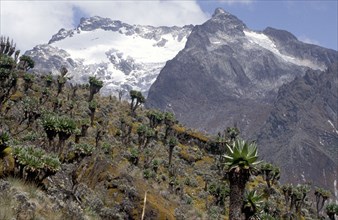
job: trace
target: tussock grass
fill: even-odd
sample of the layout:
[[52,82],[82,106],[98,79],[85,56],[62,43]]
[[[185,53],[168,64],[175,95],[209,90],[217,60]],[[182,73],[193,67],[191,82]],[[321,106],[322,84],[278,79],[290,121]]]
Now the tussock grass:
[[16,202],[8,192],[0,192],[0,219],[3,220],[12,220],[15,215],[15,212],[12,208],[16,206]]

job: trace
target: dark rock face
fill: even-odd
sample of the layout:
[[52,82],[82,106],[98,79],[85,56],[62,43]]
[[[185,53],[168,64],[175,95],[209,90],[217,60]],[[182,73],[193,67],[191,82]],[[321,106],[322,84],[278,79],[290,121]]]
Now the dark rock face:
[[309,181],[313,181],[315,185],[325,186],[330,189],[334,189],[334,181],[338,179],[338,123],[337,119],[338,103],[338,80],[337,76],[338,72],[338,62],[329,67],[327,71],[320,73],[313,71],[309,71],[302,77],[297,78],[292,82],[281,87],[274,105],[267,121],[259,133],[258,137],[258,141],[262,155],[266,160],[276,163],[284,170],[282,177],[282,181],[295,181],[300,182]]
[[[300,96],[294,102],[288,99],[294,96],[285,96],[285,102],[278,102],[282,94],[288,92],[289,87],[284,87],[295,79],[292,85],[300,80],[309,79],[311,83],[316,83],[320,72],[337,60],[338,55],[336,51],[301,42],[289,32],[268,28],[261,32],[254,32],[248,29],[243,22],[234,16],[218,8],[212,18],[203,24],[195,27],[189,37],[185,48],[173,59],[167,63],[150,89],[146,106],[174,112],[180,121],[189,126],[212,133],[223,130],[227,127],[237,125],[240,129],[243,138],[257,139],[257,135],[262,129],[267,131],[266,124],[267,119],[272,125],[273,129],[289,129],[282,135],[285,141],[290,137],[285,134],[293,134],[298,127],[290,125],[291,121],[295,123],[301,117],[294,112],[287,121],[271,119],[271,110],[276,111],[276,117],[280,117],[278,108],[297,108],[293,105],[307,97],[314,95],[321,86],[328,87],[325,83],[320,83],[313,88],[309,85],[305,86],[294,85],[295,94]],[[327,121],[313,121],[298,133],[298,147],[313,149],[308,157],[308,161],[322,161],[320,167],[325,168],[326,176],[334,166],[333,160],[327,160],[326,156],[328,152],[319,149],[332,145],[337,147],[337,134],[333,133],[325,144],[319,148],[307,139],[308,136],[313,136],[311,140],[319,138],[320,123],[326,123],[325,127],[330,125]],[[282,144],[291,146],[297,142],[281,142],[276,135],[281,135],[277,130],[269,135],[269,142],[262,139],[262,144],[269,144],[261,149],[262,155],[269,155],[273,153],[289,161],[285,153],[278,154],[279,148]],[[332,106],[336,99],[323,95],[319,96],[328,100],[314,107],[309,101],[307,108],[316,109],[311,114],[318,114],[322,119],[326,117],[323,111],[331,112],[330,115],[336,115],[337,109]],[[315,181],[319,178],[319,171],[312,173],[305,162],[302,166],[307,169],[309,175],[304,179]],[[303,161],[295,159],[290,165],[296,166]],[[300,169],[296,169],[293,175],[301,176]],[[302,151],[296,146],[291,149],[295,149],[295,155]],[[333,124],[338,119],[330,116]],[[321,136],[329,135],[322,129]],[[318,154],[322,154],[321,159],[314,159]],[[313,117],[308,111],[308,121]],[[258,138],[263,138],[264,133]],[[330,176],[330,181],[335,177]],[[318,103],[322,99],[318,97]],[[289,180],[297,180],[293,177]],[[332,87],[335,82],[331,81]],[[283,171],[291,166],[287,166]]]
[[310,59],[314,63],[327,63],[325,64],[331,63],[337,59],[337,52],[331,49],[327,49],[316,45],[307,44],[297,40],[297,38],[289,32],[268,27],[262,32],[272,38],[274,42],[281,51],[282,52],[290,54],[290,55],[299,57],[303,59]]

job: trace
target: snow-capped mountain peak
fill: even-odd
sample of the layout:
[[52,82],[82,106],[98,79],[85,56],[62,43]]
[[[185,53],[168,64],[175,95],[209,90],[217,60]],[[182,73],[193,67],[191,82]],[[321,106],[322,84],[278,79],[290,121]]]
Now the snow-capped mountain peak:
[[82,18],[80,23],[77,28],[70,30],[61,29],[58,33],[53,36],[47,45],[40,45],[29,51],[25,54],[32,56],[37,61],[36,69],[42,70],[47,69],[57,73],[59,68],[63,65],[68,68],[73,77],[73,81],[77,83],[86,83],[90,75],[95,75],[99,78],[104,81],[103,93],[113,93],[117,90],[125,88],[127,90],[132,88],[142,91],[145,95],[167,61],[173,58],[180,50],[184,48],[187,38],[194,26],[175,27],[157,27],[137,25],[130,25],[119,21],[115,21],[108,18],[102,18],[98,16],[88,18]]

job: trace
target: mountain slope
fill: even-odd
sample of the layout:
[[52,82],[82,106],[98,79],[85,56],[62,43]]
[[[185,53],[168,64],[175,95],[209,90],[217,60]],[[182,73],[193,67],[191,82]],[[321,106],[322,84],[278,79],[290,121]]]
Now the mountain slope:
[[[255,32],[248,29],[244,23],[234,16],[218,8],[211,19],[201,25],[195,26],[189,37],[184,50],[180,51],[176,57],[167,63],[150,89],[147,104],[147,106],[174,111],[179,119],[188,125],[210,132],[215,132],[237,123],[244,135],[251,136],[265,120],[280,87],[284,84],[291,81],[297,76],[303,76],[308,69],[324,70],[331,63],[337,59],[337,52],[314,45],[306,44],[299,41],[290,33],[269,28],[262,32]],[[302,52],[292,51],[292,47],[296,48],[300,47],[302,51],[308,51],[308,55]]]
[[76,83],[87,83],[88,75],[95,75],[104,81],[105,85],[103,92],[108,94],[114,92],[119,89],[123,89],[127,90],[131,88],[143,91],[146,94],[150,86],[156,78],[166,61],[174,57],[179,50],[183,49],[187,36],[191,33],[192,26],[176,27],[158,27],[135,25],[131,25],[106,18],[96,16],[90,18],[82,19],[78,27],[73,30],[68,30],[62,29],[52,37],[48,44],[44,45],[39,45],[25,53],[32,57],[36,64],[36,69],[43,71],[50,71],[57,72],[62,65],[66,66],[73,77],[72,81]]
[[[173,59],[167,63],[150,89],[146,106],[174,112],[177,118],[189,126],[212,133],[220,132],[227,127],[236,125],[240,129],[242,136],[259,141],[262,155],[271,161],[278,163],[282,168],[283,173],[292,172],[283,176],[284,180],[289,180],[295,182],[299,180],[313,181],[316,185],[326,186],[333,190],[333,180],[337,178],[337,158],[331,155],[337,155],[338,140],[336,131],[337,125],[337,70],[333,68],[329,73],[322,73],[325,69],[337,60],[338,55],[336,51],[301,42],[289,32],[268,28],[262,32],[252,31],[239,19],[221,9],[217,9],[210,20],[199,26],[195,26],[187,41],[185,48]],[[286,131],[280,132],[278,127],[282,127]],[[283,114],[288,115],[285,120]]]
[[277,164],[284,170],[289,171],[282,176],[283,181],[291,181],[304,182],[314,180],[316,185],[326,186],[327,188],[338,190],[337,186],[338,172],[338,123],[337,119],[338,109],[338,80],[337,76],[338,70],[338,62],[329,67],[327,71],[320,73],[313,71],[309,71],[302,77],[297,78],[292,82],[283,86],[280,90],[273,108],[267,121],[259,133],[257,140],[264,158]]

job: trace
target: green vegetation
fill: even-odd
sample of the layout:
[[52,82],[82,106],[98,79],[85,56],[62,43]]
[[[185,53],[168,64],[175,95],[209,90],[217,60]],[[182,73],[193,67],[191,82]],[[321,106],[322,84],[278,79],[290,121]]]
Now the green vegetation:
[[89,100],[87,101],[91,102],[95,94],[99,92],[99,91],[103,86],[103,81],[99,80],[95,77],[89,77],[89,81],[90,89]]
[[134,115],[135,115],[135,112],[138,107],[145,102],[145,98],[140,91],[132,90],[131,89],[129,93],[131,100],[130,106],[131,114]]
[[331,219],[329,220],[333,220],[335,219],[335,215],[338,216],[338,205],[333,203],[332,203],[326,206],[326,212],[328,216]]
[[57,79],[57,97],[62,91],[64,86],[68,79],[71,79],[68,77],[66,77],[66,75],[68,72],[67,68],[63,66],[60,70],[60,74]]

